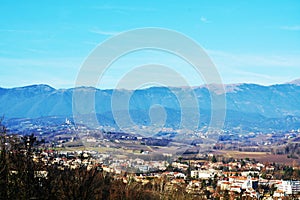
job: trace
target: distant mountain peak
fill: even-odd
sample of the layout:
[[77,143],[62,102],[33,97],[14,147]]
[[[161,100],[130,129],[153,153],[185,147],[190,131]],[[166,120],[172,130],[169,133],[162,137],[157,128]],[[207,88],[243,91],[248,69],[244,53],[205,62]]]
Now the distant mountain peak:
[[34,94],[39,93],[50,93],[56,91],[56,89],[48,85],[44,84],[36,84],[34,85],[28,85],[28,86],[12,88],[12,90],[16,91],[20,91],[32,93]]
[[242,83],[237,83],[239,84],[229,84],[225,85],[225,89],[226,93],[231,93],[236,92],[242,90],[238,87],[242,85]]
[[40,89],[51,90],[55,90],[54,88],[46,84],[33,84],[35,85],[30,85],[21,87],[17,87],[17,89]]
[[290,82],[287,83],[289,84],[293,84],[299,86],[300,86],[300,78],[298,79],[296,79]]

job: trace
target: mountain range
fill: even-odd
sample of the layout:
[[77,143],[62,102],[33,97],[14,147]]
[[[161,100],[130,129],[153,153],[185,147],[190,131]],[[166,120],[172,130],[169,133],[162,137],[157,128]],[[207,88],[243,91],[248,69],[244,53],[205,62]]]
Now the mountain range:
[[[18,118],[45,118],[53,116],[66,117],[72,118],[74,112],[80,112],[80,110],[73,111],[73,94],[76,93],[80,97],[82,105],[87,105],[83,110],[82,115],[96,114],[101,125],[108,126],[117,126],[114,114],[118,113],[119,118],[125,117],[129,114],[134,124],[143,125],[149,125],[152,123],[160,123],[164,122],[166,127],[178,128],[182,119],[184,109],[190,122],[199,120],[198,128],[208,126],[212,115],[213,109],[220,110],[225,109],[225,129],[235,130],[240,129],[251,131],[260,131],[264,132],[273,131],[282,131],[300,128],[300,79],[288,83],[266,86],[254,84],[236,84],[224,85],[225,91],[221,93],[209,86],[203,86],[191,88],[183,87],[174,88],[158,87],[154,87],[136,90],[134,91],[121,89],[109,90],[102,90],[90,87],[82,87],[66,89],[55,89],[47,85],[34,85],[22,87],[10,88],[0,88],[0,114],[5,116],[5,120],[12,120]],[[212,107],[213,96],[221,97],[225,99],[224,107]],[[95,105],[89,105],[89,97],[92,96],[95,100]]]

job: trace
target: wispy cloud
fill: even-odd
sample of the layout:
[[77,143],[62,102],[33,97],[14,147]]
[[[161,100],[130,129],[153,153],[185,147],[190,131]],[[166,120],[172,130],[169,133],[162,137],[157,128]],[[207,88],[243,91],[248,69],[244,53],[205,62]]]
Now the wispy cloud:
[[15,67],[13,68],[21,67],[40,68],[59,69],[62,67],[70,69],[76,69],[77,71],[77,68],[80,64],[82,62],[83,58],[71,58],[73,57],[67,58],[49,58],[45,59],[41,58],[14,58],[0,57],[0,65],[4,67]]
[[39,58],[12,58],[0,57],[0,87],[11,87],[28,85],[44,83],[58,88],[67,87],[74,85],[79,68],[82,62],[83,58],[71,57],[47,59]]
[[224,64],[227,63],[234,66],[255,66],[274,67],[299,67],[300,65],[300,58],[299,54],[277,55],[273,55],[251,54],[239,54],[228,52],[211,50],[207,50],[208,54],[214,59],[216,59],[216,61],[220,61],[224,63]]
[[206,51],[216,65],[224,82],[227,83],[240,83],[238,82],[257,83],[267,85],[281,83],[300,77],[300,73],[299,69],[300,63],[300,57],[298,53],[292,54],[277,55],[259,54],[248,54],[236,53],[220,51],[210,50],[206,50]]
[[257,80],[253,82],[258,82],[262,84],[266,84],[270,82],[275,82],[282,78],[281,76],[275,76],[266,74],[251,72],[249,71],[235,70],[234,73],[239,76],[237,77],[242,81],[238,81],[242,83],[244,80],[245,82],[245,77],[249,80],[250,78],[250,82],[254,80]]
[[99,35],[113,36],[118,34],[120,32],[114,31],[106,31],[98,29],[91,29],[90,32],[92,33],[101,34]]
[[227,74],[222,76],[224,83],[253,83],[263,85],[271,85],[284,83],[289,82],[294,79],[299,77],[300,76],[295,76],[288,74],[282,74],[278,75],[264,72],[254,72],[247,70],[242,71],[244,70],[233,69],[235,70],[231,70],[229,75]]
[[201,16],[200,20],[202,21],[200,22],[207,23],[211,23],[211,21],[210,21],[205,17]]
[[33,33],[37,31],[28,30],[24,30],[14,29],[0,29],[0,32],[4,32],[15,33]]
[[25,48],[26,51],[39,54],[45,54],[48,52],[40,49],[29,48]]
[[296,31],[300,31],[300,25],[296,25],[294,26],[281,26],[280,29],[285,30]]
[[134,11],[151,12],[156,11],[156,9],[147,7],[143,7],[123,6],[106,5],[102,5],[104,6],[96,6],[92,7],[93,9],[106,10],[122,12]]
[[82,43],[86,45],[95,46],[99,45],[100,42],[84,41]]

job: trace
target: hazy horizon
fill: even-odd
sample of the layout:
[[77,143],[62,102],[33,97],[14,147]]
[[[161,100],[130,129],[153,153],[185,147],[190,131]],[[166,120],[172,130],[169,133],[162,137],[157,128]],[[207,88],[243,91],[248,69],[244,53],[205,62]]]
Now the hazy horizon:
[[[72,88],[72,86],[68,87],[57,87],[50,85],[52,84],[38,83],[34,83],[32,84],[27,85],[23,85],[8,87],[4,87],[0,85],[0,88],[7,89],[19,88],[26,87],[34,86],[39,85],[43,85],[51,87],[57,90],[62,89],[68,89],[80,87],[90,87],[103,90],[109,90],[118,89],[123,90],[121,89],[127,90],[131,90],[133,89],[119,88],[103,88],[91,86],[75,86],[75,84]],[[223,83],[225,87],[226,86],[243,84],[252,84],[264,86],[280,85],[285,84],[290,84],[295,81],[300,82],[300,78],[292,80],[286,82],[270,84],[262,84],[250,82],[236,83]],[[201,85],[193,86],[178,86],[178,88],[186,88],[184,87],[196,88],[205,86],[208,84],[199,84]],[[137,89],[145,89],[155,87],[166,87],[164,86],[155,86],[157,85],[151,86],[150,84],[150,86],[139,88]],[[170,86],[168,87],[172,87],[174,86]]]

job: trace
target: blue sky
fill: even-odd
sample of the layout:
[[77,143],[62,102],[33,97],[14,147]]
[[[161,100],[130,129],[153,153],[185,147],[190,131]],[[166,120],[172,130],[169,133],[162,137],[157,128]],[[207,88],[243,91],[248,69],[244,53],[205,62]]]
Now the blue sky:
[[[3,0],[0,7],[0,87],[12,87],[43,83],[58,88],[64,88],[73,87],[81,65],[90,52],[99,44],[105,40],[121,32],[133,29],[147,27],[157,27],[171,29],[186,35],[194,40],[202,46],[216,65],[224,83],[252,82],[265,85],[285,82],[300,78],[300,1],[279,0],[267,1],[241,1],[219,0],[183,1],[179,2],[173,1],[90,1],[84,3],[79,1],[29,1],[9,1]],[[99,83],[99,87],[106,88],[112,88],[125,71],[119,70],[120,66],[128,70],[134,65],[152,62],[149,56],[155,60],[164,59],[167,65],[181,66],[186,77],[193,76],[188,66],[179,61],[174,64],[174,60],[168,56],[145,52],[119,60]],[[190,85],[199,85],[197,81],[191,81]]]

